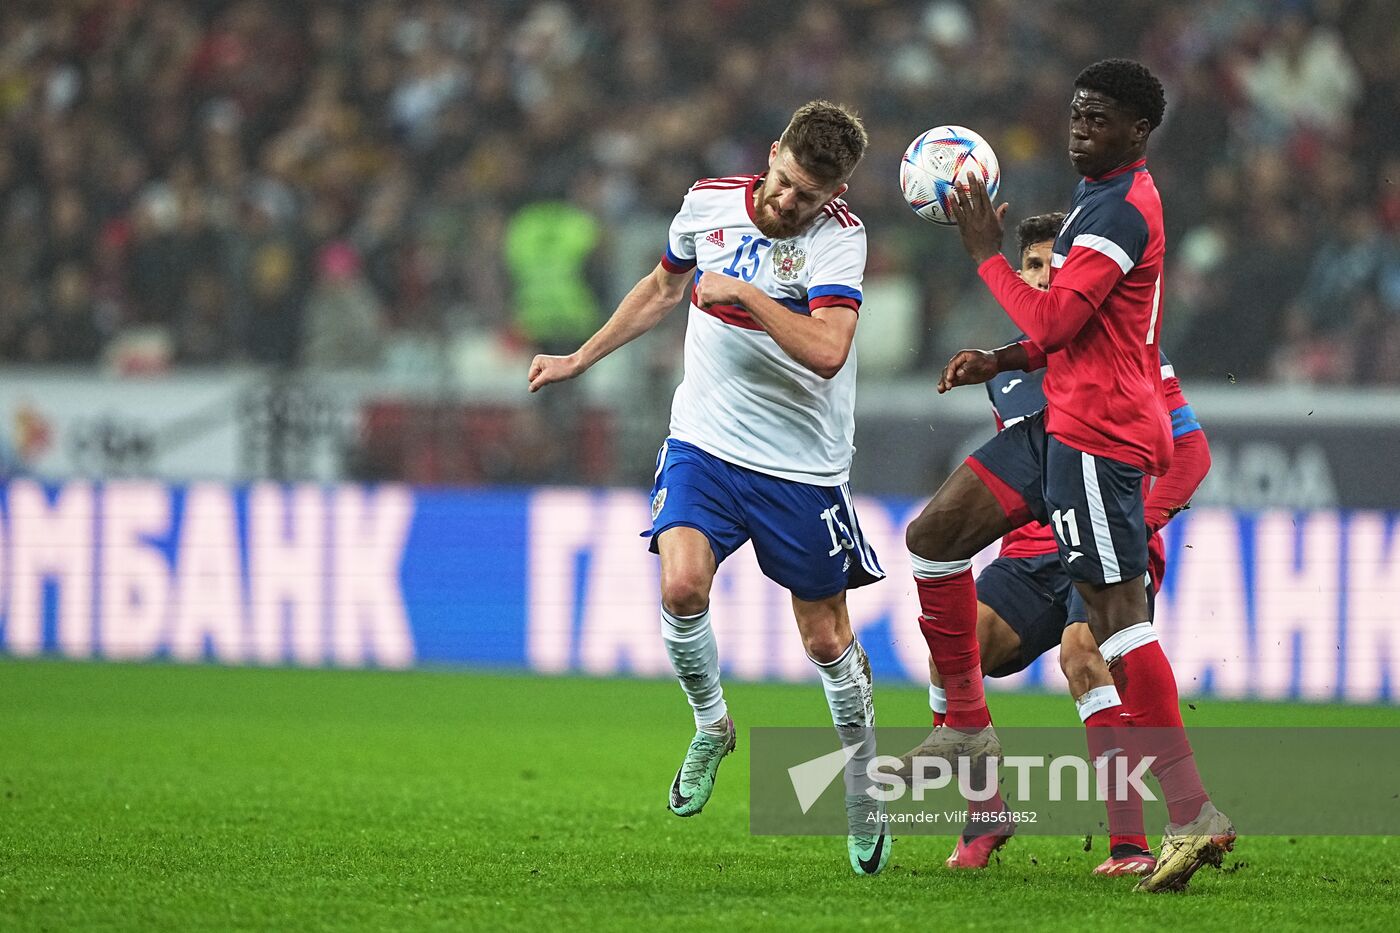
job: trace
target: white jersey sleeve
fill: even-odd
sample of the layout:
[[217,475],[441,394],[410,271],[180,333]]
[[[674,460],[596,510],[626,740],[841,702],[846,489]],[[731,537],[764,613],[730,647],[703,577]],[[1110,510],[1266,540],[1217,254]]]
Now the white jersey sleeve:
[[683,201],[680,209],[672,220],[668,234],[668,241],[662,260],[663,266],[670,272],[678,274],[692,270],[697,264],[697,256],[695,238],[696,232],[696,223],[692,199],[694,193],[688,193]]
[[867,244],[864,226],[852,222],[849,226],[830,225],[831,235],[814,239],[810,284],[807,289],[809,310],[832,306],[846,306],[858,311],[862,301],[863,275],[867,257]]

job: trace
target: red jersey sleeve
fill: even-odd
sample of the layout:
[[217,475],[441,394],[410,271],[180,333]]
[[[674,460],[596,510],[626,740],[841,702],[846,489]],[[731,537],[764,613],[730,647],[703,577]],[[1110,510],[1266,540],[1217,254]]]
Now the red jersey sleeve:
[[997,301],[1016,325],[1044,351],[1053,352],[1061,348],[1077,335],[1097,307],[1071,288],[1058,288],[1053,280],[1049,291],[1041,291],[1025,283],[1012,269],[1004,257],[996,255],[983,262],[977,270]]
[[1018,342],[1026,354],[1028,361],[1026,372],[1033,372],[1045,368],[1047,361],[1047,355],[1043,349],[1033,341],[1026,339]]
[[1211,463],[1210,449],[1204,431],[1195,430],[1174,438],[1172,462],[1166,473],[1156,480],[1147,496],[1144,504],[1145,520],[1149,532],[1154,534],[1164,526],[1177,511],[1186,507],[1209,471]]

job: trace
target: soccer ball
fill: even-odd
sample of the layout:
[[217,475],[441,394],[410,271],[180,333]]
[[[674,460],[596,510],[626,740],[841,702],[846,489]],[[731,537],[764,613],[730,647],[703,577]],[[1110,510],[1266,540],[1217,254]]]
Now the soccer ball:
[[962,126],[946,125],[930,129],[916,137],[906,150],[900,164],[900,182],[902,193],[912,209],[922,218],[941,225],[954,225],[949,208],[949,200],[955,185],[965,189],[968,171],[978,172],[986,185],[990,196],[994,198],[999,187],[1000,171],[997,157],[988,143],[978,134]]

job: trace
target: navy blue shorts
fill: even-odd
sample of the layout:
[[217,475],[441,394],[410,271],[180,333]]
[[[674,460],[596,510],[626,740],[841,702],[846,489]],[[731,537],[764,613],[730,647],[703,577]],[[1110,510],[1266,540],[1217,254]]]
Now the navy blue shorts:
[[988,673],[991,677],[1005,677],[1023,670],[1043,654],[1060,643],[1067,621],[1067,607],[1074,588],[1055,553],[1029,557],[999,557],[983,568],[976,580],[977,600],[995,611],[1020,638],[1020,650],[1017,658]]
[[[1025,557],[999,557],[983,569],[976,581],[978,601],[992,609],[1019,637],[1020,647],[1016,658],[987,674],[992,677],[1006,677],[1024,670],[1043,654],[1060,644],[1066,627],[1071,624],[1088,621],[1087,610],[1082,598],[1063,568],[1058,553]],[[1146,579],[1150,620],[1155,606],[1155,587]]]
[[[1081,622],[1087,623],[1088,619],[1087,607],[1078,591],[1071,587],[1067,604],[1066,625]],[[1155,621],[1155,594],[1156,586],[1148,573],[1144,578],[1147,595],[1149,621]]]
[[1045,433],[1043,411],[1008,426],[971,455],[966,462],[986,484],[1010,519],[1019,525],[1033,519],[1048,524],[1054,533],[1060,559],[1071,579],[1097,585],[1113,584],[1143,575],[1148,567],[1147,535],[1144,516],[1143,471],[1120,462],[1082,452]]
[[708,537],[717,565],[750,539],[762,573],[800,599],[813,602],[885,577],[874,552],[862,534],[847,484],[829,487],[810,485],[766,475],[724,461],[691,444],[671,438],[664,443],[658,455],[656,475],[651,494],[652,525],[650,551],[657,552],[656,537],[671,526],[693,527]]

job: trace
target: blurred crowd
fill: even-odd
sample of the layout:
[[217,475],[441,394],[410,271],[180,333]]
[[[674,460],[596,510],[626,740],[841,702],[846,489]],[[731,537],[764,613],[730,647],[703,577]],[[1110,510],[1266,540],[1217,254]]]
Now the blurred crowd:
[[769,144],[798,103],[822,96],[853,104],[866,118],[873,144],[846,197],[869,228],[871,285],[907,310],[888,372],[918,373],[960,346],[1006,333],[952,232],[921,224],[897,191],[897,158],[915,133],[942,122],[973,126],[998,149],[1012,219],[1065,206],[1076,180],[1065,154],[1069,87],[1080,67],[1110,54],[1142,58],[1165,81],[1169,111],[1149,153],[1165,201],[1169,243],[1165,344],[1181,372],[1255,379],[1350,384],[1400,383],[1400,42],[1392,0],[1120,0],[1104,3],[931,0],[700,0],[677,4],[627,0],[9,0],[0,5],[0,358],[9,363],[90,363],[130,371],[245,361],[287,367],[416,371],[440,364],[448,347],[571,349],[659,255],[667,222],[694,178],[761,170]]

